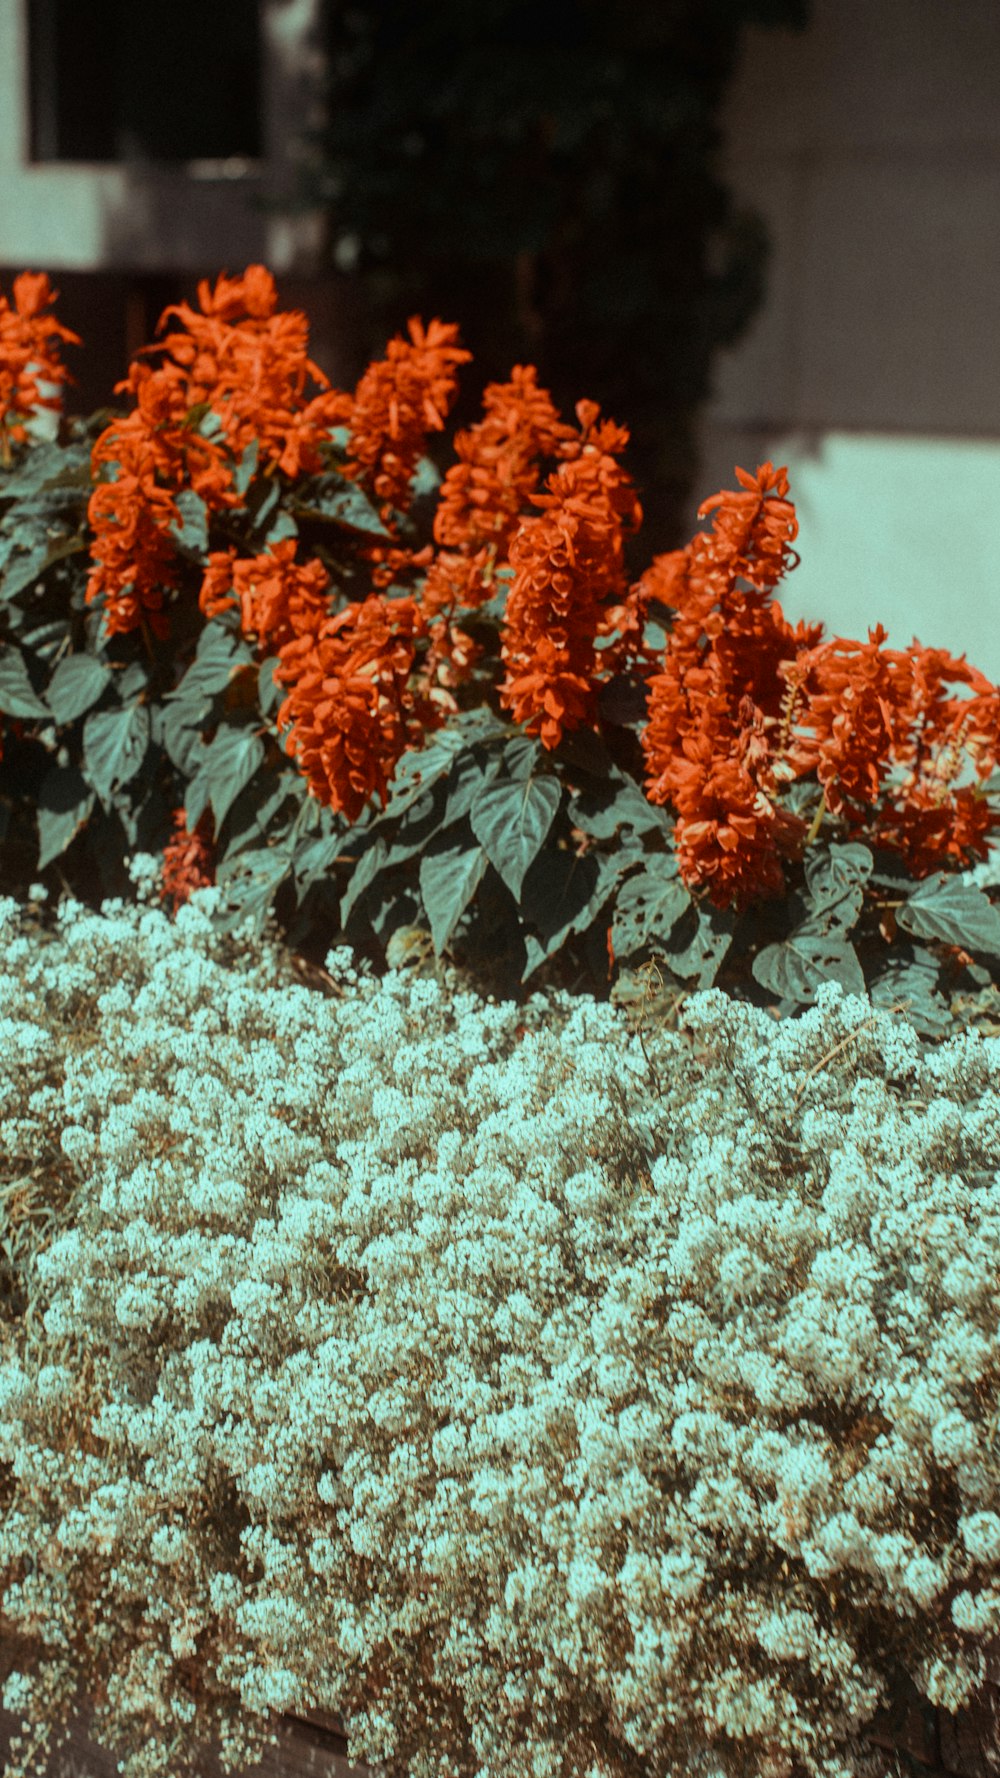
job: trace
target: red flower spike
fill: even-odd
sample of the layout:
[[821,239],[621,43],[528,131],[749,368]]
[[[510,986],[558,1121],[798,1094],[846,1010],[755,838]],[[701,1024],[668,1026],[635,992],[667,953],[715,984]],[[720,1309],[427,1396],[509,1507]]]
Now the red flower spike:
[[60,359],[60,343],[81,344],[79,337],[46,312],[58,299],[58,292],[51,288],[47,274],[24,271],[14,279],[12,304],[0,291],[0,441],[5,437],[24,444],[30,435],[24,423],[39,409],[59,411],[61,393],[42,395],[39,383],[62,385],[73,380]]

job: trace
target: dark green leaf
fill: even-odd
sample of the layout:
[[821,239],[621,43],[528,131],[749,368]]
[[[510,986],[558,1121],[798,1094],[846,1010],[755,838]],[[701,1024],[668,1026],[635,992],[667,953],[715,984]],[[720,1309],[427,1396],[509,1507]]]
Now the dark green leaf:
[[385,863],[387,848],[385,839],[380,835],[371,847],[364,852],[354,869],[346,890],[340,901],[340,925],[346,928],[348,917],[352,909],[363,893],[373,882]]
[[477,750],[463,752],[454,760],[449,777],[444,815],[446,824],[450,827],[454,826],[468,814],[475,798],[483,785],[494,780],[501,767],[501,760],[496,751],[484,747]]
[[188,834],[194,832],[209,803],[210,791],[210,782],[207,774],[200,772],[187,784],[184,796],[185,823]]
[[540,742],[537,738],[515,733],[503,746],[503,762],[505,776],[512,779],[523,779],[529,777],[536,770],[542,751]]
[[38,869],[42,870],[64,852],[91,814],[95,800],[95,793],[87,784],[80,769],[75,766],[55,766],[48,771],[39,788],[37,814],[39,841]]
[[619,861],[606,855],[592,853],[579,857],[568,851],[546,852],[537,859],[526,877],[522,896],[521,913],[541,932],[541,943],[531,932],[525,935],[526,963],[521,979],[525,982],[541,963],[560,949],[569,937],[590,927],[610,897],[621,869]]
[[192,489],[184,489],[175,495],[175,503],[181,516],[181,523],[171,526],[171,534],[183,552],[200,563],[206,559],[209,545],[207,522],[207,511],[204,500]]
[[814,1004],[817,989],[826,980],[838,980],[847,992],[862,996],[866,994],[865,978],[854,947],[841,931],[828,934],[805,931],[799,927],[788,940],[764,947],[752,961],[753,977],[772,993],[800,1004]]
[[24,658],[19,649],[13,644],[0,644],[0,711],[12,716],[28,719],[50,720],[49,710],[32,688]]
[[286,510],[280,510],[267,532],[264,539],[265,545],[269,548],[290,537],[298,536],[298,527],[292,516]]
[[613,767],[609,782],[585,787],[572,798],[569,811],[571,822],[583,832],[596,839],[614,839],[622,826],[626,826],[636,833],[659,832],[668,839],[673,825],[663,809],[649,803],[636,783],[624,774],[614,774]]
[[17,641],[23,650],[40,660],[50,663],[60,655],[72,633],[72,625],[69,620],[60,618],[33,625],[25,623],[17,628]]
[[261,713],[266,716],[276,712],[285,697],[287,688],[274,680],[273,673],[281,664],[278,655],[263,660],[258,671],[258,700]]
[[720,910],[709,904],[699,904],[696,909],[697,924],[693,937],[682,951],[667,951],[665,959],[671,971],[684,981],[694,977],[696,990],[701,991],[711,987],[731,946],[736,918],[731,910]]
[[862,843],[834,843],[821,852],[810,847],[805,854],[805,873],[808,886],[816,901],[822,901],[844,888],[866,883],[871,875],[874,861],[872,851]]
[[138,801],[132,804],[128,792],[116,794],[112,800],[114,810],[124,829],[130,847],[141,852],[158,852],[161,842],[161,836],[169,826],[169,813],[161,787],[154,776],[134,788],[140,792]]
[[249,918],[253,919],[255,930],[261,933],[278,888],[291,871],[291,859],[282,847],[241,852],[235,859],[223,858],[216,867],[216,883],[225,891],[220,903],[211,917],[213,927],[220,932],[230,932]]
[[676,858],[673,853],[649,856],[641,869],[621,884],[617,894],[612,925],[612,942],[616,958],[623,961],[648,946],[665,946],[678,922],[691,906],[691,894],[678,877]]
[[328,874],[329,868],[344,847],[344,835],[324,835],[310,840],[296,852],[294,862],[295,879],[300,895],[304,896],[313,884]]
[[874,1008],[891,1013],[902,1001],[907,1004],[896,1015],[924,1036],[944,1037],[952,1027],[950,1011],[943,997],[937,990],[939,967],[937,959],[923,947],[915,947],[912,962],[893,957],[883,973],[869,985],[869,997]]
[[210,620],[200,634],[195,657],[178,685],[165,695],[165,701],[180,701],[191,707],[204,706],[206,699],[226,688],[235,668],[253,662],[253,653],[249,645],[240,637],[231,633],[218,622]]
[[457,833],[451,828],[429,845],[421,857],[419,867],[420,891],[430,924],[435,951],[440,956],[451,938],[463,913],[471,900],[488,867],[488,856],[480,844],[470,843],[464,822]]
[[45,697],[58,725],[67,725],[88,710],[98,701],[111,677],[111,670],[89,654],[69,655],[60,661],[54,672]]
[[851,930],[856,923],[864,903],[864,891],[858,883],[839,886],[830,883],[821,899],[806,897],[806,904],[810,911],[797,930],[819,933],[828,933],[836,927],[842,933]]
[[400,864],[409,862],[412,858],[423,851],[429,840],[445,826],[446,787],[443,780],[437,779],[433,785],[427,787],[407,807],[394,831],[390,828],[386,835],[387,845],[384,868],[389,870]]
[[357,484],[334,474],[314,480],[306,490],[306,500],[295,503],[294,510],[297,517],[329,520],[347,529],[386,539],[390,534],[380,520],[377,510]]
[[0,599],[9,600],[39,579],[49,560],[49,545],[46,539],[29,548],[23,553],[13,558],[0,581]]
[[257,438],[253,438],[242,454],[241,458],[233,473],[233,485],[236,492],[241,496],[245,494],[258,467],[259,453],[259,442]]
[[202,713],[193,713],[183,703],[173,703],[162,708],[162,743],[171,762],[186,779],[193,778],[200,769],[207,752],[207,744],[201,735]]
[[260,737],[250,728],[221,727],[207,748],[200,769],[199,778],[207,783],[217,833],[236,797],[260,767],[264,758],[264,746]]
[[44,443],[33,447],[23,459],[6,472],[0,470],[0,500],[22,499],[63,478],[78,477],[89,468],[90,449],[86,444],[68,447],[53,443]]
[[251,489],[248,505],[252,511],[252,529],[258,533],[264,532],[279,502],[281,490],[278,481],[265,477]]
[[557,777],[545,775],[514,782],[484,785],[473,800],[469,816],[475,836],[485,848],[490,861],[515,899],[519,901],[524,877],[549,832],[561,800],[562,788]]
[[411,479],[411,491],[415,501],[436,492],[442,482],[441,474],[430,458],[423,456],[418,459],[415,470]]
[[109,804],[113,789],[131,781],[143,766],[150,738],[150,720],[148,707],[136,703],[126,707],[92,713],[85,721],[83,733],[83,750],[86,775],[103,802]]
[[447,775],[452,769],[457,759],[470,744],[478,730],[457,724],[450,724],[432,734],[424,746],[406,751],[398,762],[388,787],[389,799],[386,808],[374,818],[380,824],[387,824],[409,808],[424,795],[429,787]]
[[963,883],[956,875],[940,872],[923,880],[897,913],[898,925],[918,936],[961,946],[965,950],[1000,956],[1000,912],[981,889],[974,885]]
[[147,687],[149,680],[145,665],[142,661],[134,661],[125,667],[117,682],[117,693],[122,702],[131,702]]
[[292,772],[282,771],[276,775],[257,773],[237,796],[226,818],[226,854],[233,857],[236,851],[265,840],[269,844],[284,843],[290,832],[306,795],[305,781]]

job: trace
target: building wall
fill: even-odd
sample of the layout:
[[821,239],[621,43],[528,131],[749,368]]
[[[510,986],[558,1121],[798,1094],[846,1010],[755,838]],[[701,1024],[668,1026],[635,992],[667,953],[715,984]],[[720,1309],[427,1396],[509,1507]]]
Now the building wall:
[[82,337],[83,349],[69,348],[65,357],[76,382],[66,391],[66,411],[82,415],[108,403],[133,354],[150,340],[163,309],[181,300],[195,301],[198,279],[238,273],[249,263],[264,262],[276,273],[282,306],[303,309],[309,317],[312,355],[336,383],[347,373],[343,360],[356,324],[357,298],[346,278],[322,269],[321,242],[325,220],[316,214],[278,215],[263,205],[292,188],[298,159],[305,149],[301,130],[322,120],[323,66],[319,44],[320,0],[245,0],[248,28],[260,29],[261,51],[261,158],[160,165],[125,159],[115,164],[32,159],[28,43],[28,0],[0,0],[0,288],[9,294],[13,277],[22,269],[47,270],[59,292],[58,317]]
[[308,267],[316,243],[318,219],[307,214],[297,218],[268,214],[259,203],[288,189],[300,143],[301,126],[310,122],[320,101],[320,70],[314,38],[319,0],[247,0],[248,25],[262,34],[262,157],[257,161],[235,158],[178,165],[32,162],[30,155],[27,0],[0,0],[0,265],[35,265],[50,270],[183,273],[205,265],[240,267],[252,261],[265,261],[275,272]]
[[800,562],[778,594],[787,617],[824,620],[828,632],[865,640],[869,624],[884,622],[892,648],[919,642],[961,654],[1000,681],[1000,6],[993,0],[817,0],[806,32],[750,32],[725,106],[722,164],[734,192],[766,216],[774,246],[765,305],[742,343],[721,357],[701,433],[700,498],[734,484],[733,465],[787,464],[800,522]]

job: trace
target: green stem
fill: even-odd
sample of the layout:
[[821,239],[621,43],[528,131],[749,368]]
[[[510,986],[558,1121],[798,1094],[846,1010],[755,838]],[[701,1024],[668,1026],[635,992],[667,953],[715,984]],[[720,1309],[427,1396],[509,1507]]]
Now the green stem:
[[825,803],[822,795],[805,841],[805,847],[808,848],[816,839],[819,833],[825,811]]

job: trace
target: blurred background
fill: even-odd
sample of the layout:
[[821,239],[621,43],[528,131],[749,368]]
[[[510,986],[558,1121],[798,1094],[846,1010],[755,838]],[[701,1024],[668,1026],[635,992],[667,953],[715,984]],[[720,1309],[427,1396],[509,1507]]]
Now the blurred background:
[[50,271],[62,293],[58,313],[86,342],[66,355],[78,381],[67,406],[78,413],[103,405],[168,302],[194,297],[198,279],[262,260],[277,274],[281,304],[308,312],[316,362],[347,388],[413,312],[458,322],[472,352],[454,422],[475,420],[484,383],[532,361],[567,416],[582,396],[631,429],[629,460],[647,515],[632,567],[692,535],[698,502],[766,458],[787,465],[800,520],[800,563],[779,591],[784,611],[860,640],[880,620],[897,648],[918,641],[960,653],[1000,681],[1000,7],[995,0],[481,0],[86,0],[0,0],[0,286],[24,268]]

